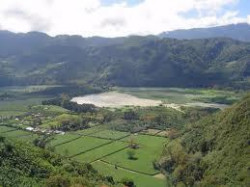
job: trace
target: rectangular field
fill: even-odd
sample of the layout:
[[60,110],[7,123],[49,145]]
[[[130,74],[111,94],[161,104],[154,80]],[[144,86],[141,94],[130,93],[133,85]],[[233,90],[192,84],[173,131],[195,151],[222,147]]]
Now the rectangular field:
[[32,133],[26,131],[20,130],[13,130],[15,131],[10,131],[3,134],[3,136],[8,137],[14,137],[19,138],[17,137],[32,135]]
[[137,187],[162,187],[166,186],[166,182],[165,179],[159,179],[152,176],[141,174],[134,172],[126,170],[119,168],[115,169],[115,166],[104,163],[100,161],[97,161],[92,164],[95,169],[96,169],[102,174],[106,176],[110,176],[114,177],[115,180],[120,181],[122,180],[120,179],[127,178],[132,179],[135,183]]
[[55,151],[60,154],[66,156],[73,156],[80,153],[93,149],[105,144],[109,143],[110,141],[102,139],[90,137],[82,137],[80,138],[75,140],[68,143],[62,144],[58,146],[55,147]]
[[[153,164],[154,161],[159,158],[163,149],[163,145],[167,142],[167,139],[162,137],[158,137],[145,135],[139,135],[132,137],[134,143],[138,144],[139,148],[134,150],[135,152],[135,158],[137,159],[129,159],[128,157],[128,153],[127,153],[130,148],[121,151],[101,159],[112,164],[116,164],[119,166],[136,171],[141,172],[152,175],[158,173],[158,171],[154,169]],[[130,140],[126,138],[125,142]]]
[[75,159],[78,161],[83,162],[87,162],[89,163],[101,158],[112,153],[114,153],[127,147],[127,144],[123,142],[116,141],[111,143],[95,149],[91,151],[81,154],[75,157],[72,158]]
[[0,126],[0,133],[2,133],[14,130],[16,129],[10,127],[4,126]]
[[80,137],[81,136],[74,134],[70,134],[68,133],[64,135],[56,135],[52,137],[52,138],[47,145],[48,146],[52,147],[55,146],[68,142],[72,141]]
[[28,143],[32,143],[35,139],[39,137],[39,135],[35,134],[32,134],[23,136],[16,137],[12,137],[10,138],[15,138],[15,140],[17,140],[20,141],[18,140]]
[[91,136],[99,138],[109,139],[111,140],[115,140],[120,139],[129,135],[129,133],[125,132],[118,131],[108,130],[105,130],[101,131],[91,134]]
[[104,129],[106,128],[100,125],[98,126],[96,126],[82,130],[77,130],[79,131],[71,132],[74,134],[85,135],[89,135],[99,132],[106,130]]

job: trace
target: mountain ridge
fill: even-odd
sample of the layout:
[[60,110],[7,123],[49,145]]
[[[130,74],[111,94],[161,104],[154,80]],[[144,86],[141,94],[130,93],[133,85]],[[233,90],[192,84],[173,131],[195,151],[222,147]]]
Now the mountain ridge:
[[250,25],[247,23],[240,23],[236,24],[233,24],[221,26],[212,27],[204,28],[200,28],[182,29],[166,32],[159,34],[159,37],[164,38],[186,39],[201,39],[208,38],[225,37],[230,38],[241,41],[250,42]]
[[217,86],[249,89],[250,61],[250,43],[226,38],[217,38],[186,40],[180,40],[169,38],[160,38],[156,36],[134,36],[112,39],[96,37],[92,38],[84,38],[80,36],[63,36],[51,37],[43,33],[33,32],[25,34],[3,33],[0,32],[0,74],[1,78],[0,82],[0,86],[15,85],[46,84],[74,84],[78,83],[103,85],[110,86],[148,86],[168,87],[172,86],[177,87],[212,87]]

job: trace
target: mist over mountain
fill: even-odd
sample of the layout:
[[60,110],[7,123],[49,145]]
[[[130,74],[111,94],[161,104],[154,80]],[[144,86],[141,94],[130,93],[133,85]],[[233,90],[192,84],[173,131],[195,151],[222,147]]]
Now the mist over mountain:
[[186,30],[184,29],[161,33],[159,36],[165,38],[185,39],[199,39],[206,38],[225,37],[230,38],[241,41],[249,42],[250,40],[250,25],[246,23],[242,23],[238,24],[233,24],[222,26],[213,27],[207,28],[198,28],[188,29]]

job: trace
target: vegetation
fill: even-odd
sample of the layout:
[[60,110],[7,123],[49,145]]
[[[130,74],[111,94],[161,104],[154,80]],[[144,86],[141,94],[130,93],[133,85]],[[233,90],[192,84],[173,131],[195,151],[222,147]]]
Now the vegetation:
[[[108,183],[105,178],[100,176],[90,165],[86,164],[81,164],[67,160],[63,159],[59,156],[52,153],[48,151],[44,150],[25,144],[18,142],[8,140],[0,136],[0,185],[8,187],[15,186],[61,186],[65,187],[74,186],[84,185],[89,187],[103,184]],[[91,180],[88,179],[91,177]]]
[[[0,73],[1,77],[0,86],[4,86],[13,84],[16,85],[46,84],[53,85],[57,84],[62,85],[68,84],[73,85],[97,85],[105,89],[114,85],[119,86],[176,87],[227,87],[245,89],[249,88],[249,44],[225,38],[218,38],[191,40],[161,39],[163,38],[149,36],[145,37],[133,36],[126,38],[105,39],[101,38],[91,38],[87,39],[78,37],[77,42],[72,40],[75,36],[66,36],[62,39],[50,37],[42,33],[29,33],[22,35],[12,33],[0,32],[0,37],[4,39],[3,43],[9,45],[0,45]],[[66,92],[64,88],[60,93]],[[70,89],[69,87],[68,91],[78,89]],[[100,43],[95,41],[100,39]]]
[[162,167],[166,172],[173,184],[177,185],[194,186],[216,186],[220,185],[227,186],[247,186],[250,184],[249,177],[249,172],[250,162],[249,155],[250,119],[249,109],[250,103],[250,96],[249,94],[239,102],[231,107],[211,117],[205,118],[187,127],[185,133],[178,138],[172,141],[166,146],[161,163]]
[[[24,150],[26,146],[38,151],[43,157],[44,152],[59,158],[63,164],[50,166],[50,160],[39,156],[34,157],[45,163],[46,167],[52,168],[45,177],[31,175],[18,172],[22,176],[20,186],[67,186],[82,185],[86,186],[106,184],[110,186],[128,185],[133,186],[165,186],[165,176],[159,173],[167,170],[169,158],[166,149],[171,150],[172,156],[176,156],[178,164],[193,160],[205,159],[206,150],[210,143],[200,142],[189,138],[181,139],[189,133],[193,132],[200,123],[202,129],[206,129],[211,116],[217,116],[217,109],[199,107],[181,106],[176,109],[163,105],[155,107],[142,107],[102,108],[94,107],[90,110],[70,102],[70,98],[65,94],[54,95],[43,97],[46,103],[41,104],[41,96],[48,87],[33,87],[25,88],[19,87],[14,89],[5,88],[5,93],[13,93],[14,97],[0,102],[7,103],[2,107],[2,111],[13,110],[12,103],[15,103],[20,113],[2,117],[0,129],[1,136],[7,138],[14,146],[16,139]],[[174,88],[164,89],[149,88],[149,96],[145,95],[146,91],[139,91],[143,88],[118,88],[128,91],[140,97],[161,99],[167,102],[167,97],[175,101],[181,100],[179,104],[195,100],[195,95],[199,101],[210,102],[213,98],[223,102],[237,100],[243,94],[230,91],[203,89],[178,89]],[[192,174],[196,180],[204,180],[206,172],[202,165],[196,166],[193,161],[190,171],[183,166],[176,171],[173,165],[174,174],[170,172],[168,182],[173,181],[173,184],[198,184],[185,182],[184,180],[193,181],[187,177],[183,180],[182,170]],[[81,164],[87,167],[86,162],[90,164],[107,177],[103,177],[96,173],[92,182],[92,175],[87,172],[83,175],[79,176],[74,168]],[[25,98],[25,92],[30,92],[29,99],[34,101],[20,105],[18,99]],[[197,142],[198,152],[185,150],[188,144],[190,149],[195,149],[194,142]],[[35,127],[35,132],[24,130],[28,127]],[[2,173],[0,176],[8,181],[7,173]],[[165,156],[160,160],[163,148]],[[201,132],[200,129],[195,136]],[[200,120],[204,122],[196,122]],[[206,124],[206,128],[202,126]]]

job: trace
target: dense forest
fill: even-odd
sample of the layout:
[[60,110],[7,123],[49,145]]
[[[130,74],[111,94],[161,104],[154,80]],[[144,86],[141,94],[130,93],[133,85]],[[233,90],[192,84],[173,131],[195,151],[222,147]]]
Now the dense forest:
[[165,148],[162,159],[160,163],[165,172],[168,174],[172,184],[179,186],[249,186],[250,182],[249,178],[250,172],[250,156],[249,158],[250,150],[250,107],[250,96],[249,94],[239,102],[231,107],[221,112],[217,113],[212,116],[207,117],[186,127],[184,133],[177,138],[172,140]]
[[230,87],[247,89],[249,86],[250,62],[249,60],[250,44],[226,38],[218,38],[190,40],[163,39],[156,36],[145,36],[147,37],[134,36],[123,38],[117,38],[111,39],[94,37],[92,38],[83,38],[79,36],[63,36],[51,37],[42,33],[33,32],[25,34],[16,34],[5,31],[0,31],[0,38],[1,42],[0,47],[0,85],[19,85],[42,84],[88,84],[106,86],[148,86],[201,87]]

